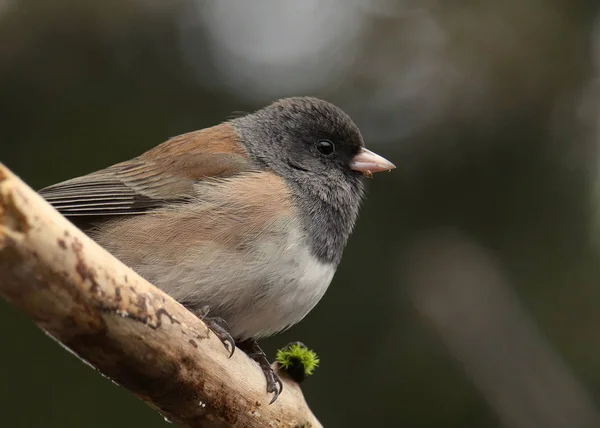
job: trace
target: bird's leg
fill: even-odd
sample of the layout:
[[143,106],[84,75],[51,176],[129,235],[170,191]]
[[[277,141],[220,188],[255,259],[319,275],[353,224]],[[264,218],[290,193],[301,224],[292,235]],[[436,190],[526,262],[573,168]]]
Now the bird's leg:
[[254,339],[251,339],[236,343],[239,348],[244,351],[252,359],[258,363],[263,372],[266,379],[267,387],[267,392],[274,394],[270,404],[276,401],[283,389],[283,385],[280,379],[273,369],[265,353]]
[[226,348],[230,351],[229,357],[233,356],[236,346],[234,340],[228,331],[228,327],[227,323],[223,318],[219,317],[212,317],[208,316],[209,310],[209,306],[204,306],[198,311],[196,311],[196,314],[209,328],[221,341]]
[[[270,404],[276,401],[283,389],[283,385],[280,379],[273,369],[265,353],[254,339],[249,339],[237,343],[237,347],[244,351],[249,357],[258,363],[263,372],[266,379],[267,387],[267,392],[274,394]],[[226,348],[230,349],[230,358],[236,347],[236,343],[229,333],[226,321],[220,317],[209,317],[209,307],[205,306],[195,312],[196,314],[222,342]]]

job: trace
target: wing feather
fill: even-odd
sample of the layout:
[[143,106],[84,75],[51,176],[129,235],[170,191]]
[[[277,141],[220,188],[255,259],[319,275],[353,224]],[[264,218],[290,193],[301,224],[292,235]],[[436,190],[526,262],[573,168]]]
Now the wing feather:
[[[251,169],[251,162],[243,152],[234,146],[234,150],[215,153],[210,141],[210,134],[205,130],[177,137],[136,158],[87,175],[71,179],[42,189],[38,192],[60,212],[67,217],[90,216],[106,216],[140,214],[159,207],[168,202],[186,201],[194,195],[194,185],[201,180],[216,178],[225,178]],[[186,143],[190,146],[188,150],[182,150],[179,155],[168,151],[174,146],[168,146],[172,141],[183,149]],[[227,146],[222,136],[226,135],[220,130],[220,148]],[[152,151],[158,153],[153,158]]]

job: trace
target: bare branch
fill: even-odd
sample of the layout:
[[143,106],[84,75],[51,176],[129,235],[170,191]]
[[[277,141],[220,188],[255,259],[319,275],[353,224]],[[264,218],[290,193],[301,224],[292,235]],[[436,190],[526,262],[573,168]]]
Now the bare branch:
[[308,407],[299,387],[293,382],[284,378],[284,391],[276,402],[270,405],[263,374],[256,364],[238,349],[230,360],[227,350],[199,319],[170,297],[146,281],[112,256],[71,224],[39,196],[0,163],[0,295],[30,316],[41,328],[112,380],[131,391],[173,422],[190,427],[226,426],[235,427],[317,427],[321,426]]

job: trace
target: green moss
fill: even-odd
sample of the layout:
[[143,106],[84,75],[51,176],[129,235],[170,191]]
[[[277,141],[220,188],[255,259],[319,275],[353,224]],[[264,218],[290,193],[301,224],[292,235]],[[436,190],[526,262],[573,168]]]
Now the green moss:
[[282,370],[288,374],[293,379],[297,382],[301,382],[304,378],[313,374],[315,370],[319,365],[319,359],[316,353],[308,348],[300,342],[293,342],[280,349],[277,351],[276,360]]

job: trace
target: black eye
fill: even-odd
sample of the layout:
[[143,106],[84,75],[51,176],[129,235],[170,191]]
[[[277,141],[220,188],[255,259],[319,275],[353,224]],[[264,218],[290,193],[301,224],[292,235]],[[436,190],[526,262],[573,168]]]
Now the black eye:
[[331,141],[325,140],[320,140],[315,145],[317,150],[322,154],[328,156],[334,153],[335,151],[335,146]]

